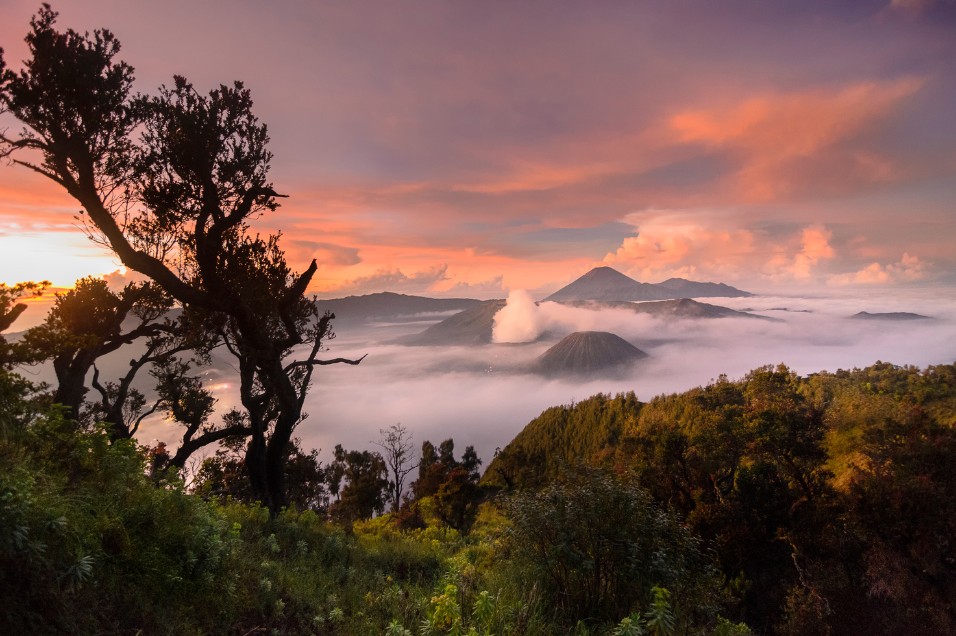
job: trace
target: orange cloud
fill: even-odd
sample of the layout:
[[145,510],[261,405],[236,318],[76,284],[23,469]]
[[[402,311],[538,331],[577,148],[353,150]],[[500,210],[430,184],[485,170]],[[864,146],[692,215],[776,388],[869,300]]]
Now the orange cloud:
[[923,279],[927,276],[930,264],[924,262],[916,256],[904,253],[899,262],[884,265],[878,262],[874,262],[855,272],[831,276],[828,280],[829,284],[834,286],[857,285],[874,285],[910,282]]
[[752,282],[758,277],[770,282],[809,283],[823,279],[827,271],[821,271],[823,263],[835,259],[838,254],[831,244],[832,232],[823,225],[806,226],[795,233],[773,237],[752,228],[731,229],[720,227],[718,219],[709,219],[710,224],[674,213],[668,213],[648,220],[635,220],[637,234],[624,240],[617,250],[606,255],[602,263],[619,268],[642,281],[653,282],[670,277],[679,277],[725,281]]
[[0,219],[9,224],[15,224],[19,227],[72,230],[73,215],[79,210],[80,205],[59,186],[41,175],[19,166],[8,166],[0,164]]
[[764,279],[776,282],[786,281],[808,283],[818,274],[818,265],[823,261],[832,259],[837,255],[830,243],[832,233],[824,226],[815,225],[802,228],[799,237],[799,247],[794,249],[792,241],[771,246],[772,256],[764,265],[762,269]]
[[749,230],[714,229],[689,221],[665,219],[641,223],[635,236],[626,238],[615,252],[607,254],[603,260],[604,264],[622,268],[628,273],[643,281],[654,281],[673,276],[688,277],[699,275],[736,278],[744,269],[756,250],[755,235]]
[[833,233],[821,226],[814,226],[803,229],[801,238],[802,249],[794,258],[790,271],[793,277],[799,280],[806,280],[810,278],[814,267],[822,260],[833,258],[835,253],[829,242]]
[[728,108],[707,108],[686,110],[672,116],[668,122],[679,143],[700,145],[729,152],[736,157],[740,166],[735,176],[735,188],[740,196],[751,202],[769,201],[803,190],[811,185],[827,190],[838,189],[849,183],[886,181],[895,178],[897,169],[891,160],[867,149],[858,137],[880,123],[907,98],[919,90],[924,82],[914,77],[894,81],[858,83],[835,90],[819,89],[787,93],[768,94],[751,98]]

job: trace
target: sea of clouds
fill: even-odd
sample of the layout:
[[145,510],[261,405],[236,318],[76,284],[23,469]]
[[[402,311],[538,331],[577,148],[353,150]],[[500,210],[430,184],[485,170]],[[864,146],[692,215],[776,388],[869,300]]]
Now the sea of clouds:
[[[472,444],[486,462],[544,408],[580,400],[595,394],[634,390],[641,400],[706,384],[724,373],[735,379],[760,366],[784,363],[800,374],[866,366],[879,360],[921,366],[956,362],[956,302],[950,290],[919,289],[891,292],[806,296],[769,296],[699,300],[777,319],[773,321],[738,318],[686,320],[662,319],[621,309],[588,310],[551,303],[536,304],[526,292],[512,292],[507,306],[496,316],[493,344],[475,347],[410,347],[387,343],[399,334],[418,332],[432,323],[384,323],[355,328],[340,324],[338,337],[329,343],[329,356],[368,357],[360,366],[320,367],[305,406],[310,416],[296,432],[306,446],[322,449],[325,457],[338,442],[347,448],[368,448],[382,429],[401,421],[414,435],[416,443],[454,438],[457,449]],[[525,372],[524,367],[564,335],[579,330],[612,331],[650,355],[623,377],[550,381]],[[930,316],[933,320],[906,321],[850,320],[856,312],[912,312]],[[219,392],[223,401],[235,399],[229,389]]]
[[[381,430],[399,422],[412,432],[416,444],[453,438],[459,451],[472,444],[487,465],[497,448],[504,447],[528,422],[548,407],[578,401],[595,394],[633,391],[642,400],[707,384],[722,374],[737,379],[756,367],[784,363],[800,374],[866,366],[878,361],[923,366],[956,362],[956,302],[951,289],[917,289],[816,295],[702,299],[698,300],[777,319],[728,318],[687,320],[659,318],[622,309],[595,310],[536,302],[525,292],[513,292],[495,320],[494,343],[483,346],[404,346],[392,342],[400,335],[420,332],[440,318],[359,325],[337,324],[337,337],[328,343],[327,357],[368,357],[358,366],[337,365],[317,368],[304,410],[310,415],[295,431],[306,448],[318,448],[326,461],[337,443],[349,449],[369,449]],[[624,338],[650,355],[622,376],[587,379],[546,379],[526,372],[527,365],[566,334],[583,330],[609,331]],[[224,354],[203,372],[222,410],[239,405],[234,363]],[[157,416],[144,423],[138,438],[145,443],[161,440],[174,445],[178,434],[177,426]],[[932,320],[905,321],[855,320],[848,318],[858,312],[911,312],[932,316]],[[113,370],[119,373],[125,361],[115,361]]]

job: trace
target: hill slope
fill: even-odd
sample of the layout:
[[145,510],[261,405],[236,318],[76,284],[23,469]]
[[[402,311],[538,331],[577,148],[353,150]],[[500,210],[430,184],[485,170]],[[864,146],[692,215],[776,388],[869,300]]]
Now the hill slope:
[[317,300],[316,304],[320,311],[331,311],[341,323],[368,321],[465,310],[481,304],[481,300],[460,298],[445,298],[439,299],[386,292],[332,299]]
[[636,303],[630,304],[630,308],[637,313],[644,313],[664,317],[687,318],[717,318],[738,317],[777,321],[776,319],[735,310],[721,306],[699,302],[689,298],[679,298],[681,299]]
[[487,344],[491,342],[495,314],[506,305],[504,300],[491,300],[481,302],[477,305],[454,315],[432,326],[420,333],[403,337],[397,340],[399,344],[422,346],[474,345]]

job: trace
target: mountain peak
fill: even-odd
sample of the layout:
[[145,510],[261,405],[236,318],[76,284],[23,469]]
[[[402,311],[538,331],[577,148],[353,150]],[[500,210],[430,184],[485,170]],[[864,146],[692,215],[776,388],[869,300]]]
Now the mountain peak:
[[580,278],[586,278],[609,277],[613,278],[634,280],[615,269],[608,266],[599,266],[594,268],[593,268]]
[[536,372],[549,376],[570,375],[588,375],[612,373],[626,367],[637,360],[647,357],[647,354],[613,333],[605,332],[585,331],[570,334],[548,350],[537,359],[534,366]]
[[623,301],[627,302],[663,300],[700,297],[744,297],[753,295],[722,283],[696,282],[681,278],[671,278],[661,283],[655,284],[641,283],[608,266],[600,266],[594,268],[571,283],[544,299],[544,301],[564,302],[585,301],[598,301],[602,302]]
[[602,266],[591,270],[571,283],[543,300],[556,302],[571,301],[584,301],[588,300],[605,301],[661,300],[671,297],[668,292],[659,289],[655,286],[639,282],[610,267]]

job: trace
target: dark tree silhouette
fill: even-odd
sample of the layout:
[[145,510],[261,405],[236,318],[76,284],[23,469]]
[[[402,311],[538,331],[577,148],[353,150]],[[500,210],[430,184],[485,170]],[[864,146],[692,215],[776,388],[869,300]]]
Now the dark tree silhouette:
[[373,442],[382,449],[390,480],[389,484],[392,512],[397,512],[400,506],[406,478],[419,465],[411,455],[413,447],[411,441],[413,435],[399,422],[387,429],[380,430],[381,437],[379,441]]
[[467,446],[460,461],[454,458],[454,440],[448,439],[442,442],[437,449],[428,441],[423,442],[418,478],[411,486],[415,500],[432,497],[435,503],[435,512],[444,524],[464,533],[468,532],[476,516],[478,506],[484,497],[483,489],[479,485],[481,461],[472,446]]
[[[255,498],[244,470],[244,435],[224,439],[222,446],[212,455],[203,460],[195,476],[193,483],[194,492],[204,497],[230,497],[240,501],[253,502]],[[298,439],[294,438],[287,448],[286,468],[289,479],[287,502],[299,509],[324,513],[328,507],[328,493],[326,487],[326,469],[318,459],[318,451],[314,450],[307,453],[302,450]],[[231,411],[226,417],[227,422],[241,415],[238,411]]]
[[34,402],[29,396],[37,391],[38,387],[13,371],[15,366],[25,361],[23,347],[18,343],[9,343],[3,333],[11,327],[27,308],[26,304],[18,301],[24,298],[39,297],[51,283],[47,281],[37,282],[22,282],[9,286],[5,283],[0,283],[0,431],[7,431],[10,427],[19,426],[31,420],[36,410]]
[[328,466],[327,473],[330,493],[338,499],[330,505],[330,513],[333,519],[350,526],[354,521],[371,518],[374,514],[384,512],[389,485],[385,460],[377,453],[366,451],[345,451],[341,445],[337,445],[334,450],[334,461]]
[[[154,284],[130,284],[118,293],[111,291],[104,280],[90,277],[78,280],[72,290],[57,294],[53,307],[41,325],[30,329],[24,335],[23,344],[35,360],[51,360],[58,381],[51,400],[67,407],[67,416],[80,422],[84,398],[88,390],[86,378],[98,359],[140,339],[148,340],[147,353],[131,363],[130,373],[115,387],[110,404],[120,411],[126,404],[136,372],[159,354],[183,348],[174,344],[171,335],[175,330],[175,324],[169,320],[161,320],[171,307],[171,298]],[[133,431],[122,418],[109,417],[114,409],[109,407],[103,413],[110,424],[113,438],[130,437]]]
[[[278,195],[267,178],[271,158],[266,127],[253,116],[251,94],[238,82],[201,94],[185,78],[175,77],[172,87],[161,87],[157,95],[132,97],[133,68],[116,58],[120,43],[107,29],[91,34],[55,30],[56,13],[46,4],[33,19],[26,39],[31,55],[20,72],[7,69],[0,55],[0,109],[10,112],[26,126],[19,136],[0,135],[0,154],[58,183],[83,206],[81,218],[93,238],[110,247],[126,266],[147,276],[185,307],[205,312],[239,362],[242,405],[247,409],[250,438],[246,453],[246,466],[254,493],[276,515],[285,503],[284,463],[293,431],[303,417],[303,403],[316,365],[338,362],[357,364],[360,360],[319,360],[322,343],[332,337],[331,314],[320,315],[305,292],[316,270],[315,261],[301,274],[288,267],[276,235],[263,237],[251,231],[249,220],[278,207]],[[290,359],[296,346],[305,345],[302,359]]]
[[51,285],[48,281],[37,282],[21,282],[9,287],[6,283],[0,283],[0,333],[9,329],[27,308],[26,303],[18,302],[21,298],[38,297]]

